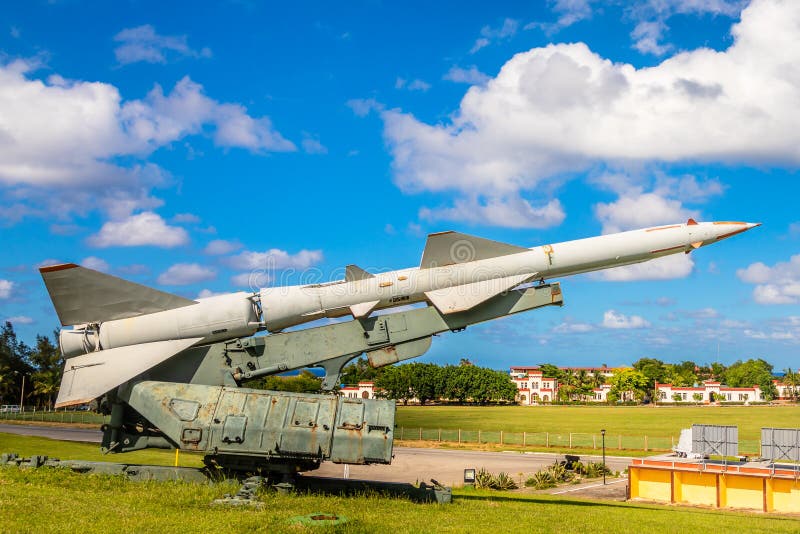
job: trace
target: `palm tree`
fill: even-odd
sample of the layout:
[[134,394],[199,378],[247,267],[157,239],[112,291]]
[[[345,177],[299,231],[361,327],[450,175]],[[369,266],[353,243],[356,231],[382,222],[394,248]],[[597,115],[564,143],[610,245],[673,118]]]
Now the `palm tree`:
[[789,387],[790,395],[792,399],[796,401],[798,397],[798,386],[800,386],[800,373],[795,372],[791,368],[787,368],[784,375],[783,379],[783,383]]

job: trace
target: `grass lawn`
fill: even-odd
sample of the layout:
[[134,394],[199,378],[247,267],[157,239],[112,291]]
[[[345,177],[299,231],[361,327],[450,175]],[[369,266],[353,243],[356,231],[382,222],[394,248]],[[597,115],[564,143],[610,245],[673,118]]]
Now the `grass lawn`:
[[301,532],[309,529],[288,524],[291,518],[315,513],[338,514],[348,518],[348,523],[337,527],[313,529],[322,532],[414,533],[437,532],[494,532],[545,531],[549,533],[602,532],[762,532],[767,533],[796,532],[800,524],[796,518],[650,505],[580,500],[551,496],[469,490],[455,490],[453,503],[448,505],[420,504],[404,499],[372,494],[349,497],[309,494],[280,495],[275,492],[264,492],[261,497],[264,505],[260,510],[247,507],[225,508],[209,506],[212,500],[237,489],[233,484],[195,485],[178,482],[131,482],[119,477],[74,474],[66,470],[48,468],[23,470],[4,466],[0,471],[0,528],[4,532],[79,532],[84,533],[137,532]]
[[[0,433],[0,453],[17,453],[24,457],[35,455],[42,455],[63,460],[80,460],[132,464],[163,465],[170,466],[174,465],[175,457],[175,451],[156,449],[149,449],[121,454],[102,454],[99,444],[91,444],[75,442],[52,440],[47,438]],[[181,452],[179,456],[179,466],[184,467],[202,467],[202,454]],[[4,531],[0,521],[0,533]]]
[[[573,439],[577,447],[591,448],[599,443],[600,429],[605,429],[607,446],[612,451],[620,441],[625,449],[643,448],[643,437],[648,435],[650,448],[669,449],[673,437],[676,443],[681,429],[688,428],[693,424],[738,425],[740,444],[742,451],[757,452],[761,427],[800,428],[800,406],[683,406],[679,407],[625,406],[541,406],[531,407],[511,406],[503,407],[489,406],[481,407],[459,406],[398,406],[396,423],[403,431],[405,441],[418,438],[415,428],[442,429],[448,440],[453,438],[453,430],[462,429],[462,434],[474,442],[475,431],[482,430],[487,440],[496,441],[499,431],[518,434],[525,432],[529,434],[528,444],[540,443],[543,433],[549,433],[550,446],[565,447],[570,433],[587,434]],[[436,440],[435,431],[423,432],[423,439]],[[511,437],[519,441],[517,436],[506,436],[506,443],[511,442]],[[596,435],[593,442],[590,435]]]

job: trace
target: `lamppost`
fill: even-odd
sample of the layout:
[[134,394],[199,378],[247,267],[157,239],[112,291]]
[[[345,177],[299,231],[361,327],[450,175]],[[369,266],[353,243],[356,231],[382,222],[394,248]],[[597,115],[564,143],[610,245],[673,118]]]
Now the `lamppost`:
[[606,485],[606,463],[605,440],[605,433],[606,433],[605,429],[601,429],[602,443],[602,454],[603,476],[603,485]]
[[20,407],[20,412],[24,412],[24,406],[23,402],[24,402],[25,379],[25,377],[29,375],[28,374],[23,372],[23,373],[18,372],[20,371],[14,371],[15,374],[21,374],[22,376],[21,392],[20,397],[20,402],[19,409]]

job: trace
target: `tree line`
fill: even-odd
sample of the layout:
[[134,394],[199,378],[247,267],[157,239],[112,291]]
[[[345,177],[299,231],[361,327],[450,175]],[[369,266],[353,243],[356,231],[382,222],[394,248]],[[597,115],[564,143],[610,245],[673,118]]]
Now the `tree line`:
[[[31,347],[19,340],[10,321],[5,323],[0,330],[0,404],[18,404],[23,393],[22,388],[24,378],[25,386],[23,404],[42,407],[52,407],[58,392],[64,361],[57,344],[47,336],[37,335],[35,345]],[[54,332],[54,339],[58,338],[58,333]]]
[[[699,365],[690,360],[674,364],[651,358],[642,358],[633,363],[632,368],[618,370],[610,377],[605,376],[602,368],[594,371],[563,369],[551,363],[539,364],[544,376],[557,379],[559,385],[556,400],[563,402],[591,400],[594,389],[606,383],[610,384],[609,402],[624,400],[646,402],[655,399],[655,383],[668,383],[680,387],[689,387],[707,380],[715,380],[731,387],[751,387],[758,384],[767,401],[779,395],[773,382],[776,377],[772,365],[762,359],[739,360],[729,366],[718,363]],[[495,401],[513,401],[517,393],[516,387],[507,372],[474,366],[469,360],[462,358],[458,365],[440,365],[425,363],[412,363],[373,369],[365,358],[361,357],[344,367],[341,379],[342,384],[356,384],[362,381],[372,381],[383,396],[405,402],[415,398],[422,403],[440,399],[463,403],[467,402],[484,403]],[[5,323],[0,330],[0,404],[18,404],[24,376],[25,380],[25,404],[51,408],[57,395],[64,362],[57,344],[58,332],[54,332],[53,341],[49,336],[37,335],[35,345],[31,347],[19,340],[10,321]],[[322,379],[305,369],[294,376],[268,376],[247,385],[262,389],[302,392],[320,392]],[[779,379],[789,387],[791,396],[796,400],[800,397],[800,373],[787,368]]]

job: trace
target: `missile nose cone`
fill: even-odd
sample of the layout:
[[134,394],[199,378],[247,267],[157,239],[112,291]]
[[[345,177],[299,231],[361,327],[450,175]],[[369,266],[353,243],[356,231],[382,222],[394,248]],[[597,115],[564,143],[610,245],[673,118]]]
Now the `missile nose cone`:
[[713,224],[716,230],[716,239],[721,240],[746,231],[761,225],[761,223],[735,222],[723,221],[715,222]]

